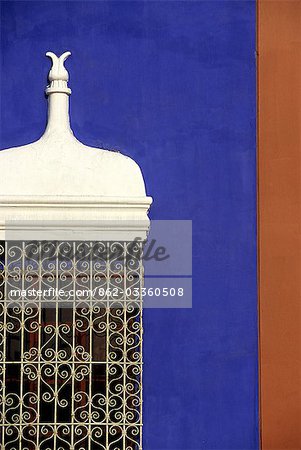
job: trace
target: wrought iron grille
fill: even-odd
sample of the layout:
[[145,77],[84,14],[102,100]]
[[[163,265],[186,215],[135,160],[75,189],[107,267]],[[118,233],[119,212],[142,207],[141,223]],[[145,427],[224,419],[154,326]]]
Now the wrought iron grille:
[[20,450],[40,449],[45,450],[97,450],[142,449],[142,319],[141,291],[143,279],[142,252],[142,242],[0,242],[0,387],[1,449]]

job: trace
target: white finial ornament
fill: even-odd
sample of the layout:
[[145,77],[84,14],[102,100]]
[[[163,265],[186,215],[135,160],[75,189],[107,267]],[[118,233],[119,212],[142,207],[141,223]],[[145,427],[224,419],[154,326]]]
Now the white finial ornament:
[[52,93],[59,92],[66,93],[70,95],[71,91],[67,84],[69,78],[69,74],[64,65],[65,60],[71,55],[71,51],[66,51],[59,57],[52,52],[46,52],[46,56],[50,57],[52,61],[52,66],[50,71],[48,77],[50,84],[46,89],[46,94],[48,95]]

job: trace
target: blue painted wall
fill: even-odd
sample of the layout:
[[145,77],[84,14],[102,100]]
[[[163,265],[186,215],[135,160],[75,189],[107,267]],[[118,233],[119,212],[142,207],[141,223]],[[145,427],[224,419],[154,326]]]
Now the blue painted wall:
[[248,1],[203,1],[191,2],[155,1],[31,2],[1,2],[1,148],[29,143],[40,136],[45,126],[46,104],[43,94],[50,62],[43,56],[46,50],[60,52],[70,49],[73,53],[67,64],[71,74],[72,100],[72,125],[77,136],[88,145],[119,149],[139,162],[145,174],[148,191],[155,199],[150,215],[156,219],[192,219],[194,235],[193,280],[193,310],[145,310],[144,434],[145,450],[174,449],[254,449],[258,447],[256,251],[255,88],[255,3]]

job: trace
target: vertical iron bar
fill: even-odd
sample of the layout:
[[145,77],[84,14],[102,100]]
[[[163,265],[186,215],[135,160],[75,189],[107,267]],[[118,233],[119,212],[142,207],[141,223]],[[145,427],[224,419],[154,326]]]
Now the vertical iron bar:
[[2,409],[2,421],[3,425],[2,440],[2,448],[5,448],[5,426],[6,404],[6,357],[7,335],[7,311],[8,301],[7,297],[8,293],[7,290],[8,286],[8,244],[5,240],[4,247],[4,293],[3,306],[4,310],[3,325],[3,378]]

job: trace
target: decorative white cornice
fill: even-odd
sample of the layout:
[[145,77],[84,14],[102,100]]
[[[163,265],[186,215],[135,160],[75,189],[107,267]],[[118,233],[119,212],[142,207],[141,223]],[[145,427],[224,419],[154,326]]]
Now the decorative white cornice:
[[149,228],[149,221],[147,213],[152,201],[150,197],[135,198],[97,197],[63,197],[55,196],[43,197],[1,196],[0,201],[0,239],[18,239],[22,238],[27,240],[38,239],[52,239],[63,240],[68,239],[81,240],[86,239],[90,240],[97,239],[115,240],[120,239],[130,240],[136,238],[145,239]]
[[57,195],[51,196],[21,196],[23,195],[17,196],[11,195],[1,196],[0,194],[0,206],[27,206],[32,207],[36,206],[53,207],[78,207],[82,208],[94,206],[95,207],[120,207],[121,205],[124,207],[132,207],[130,206],[140,207],[144,209],[149,207],[152,202],[152,197],[147,196],[143,197],[112,197],[108,196],[104,197],[98,196],[61,196]]

